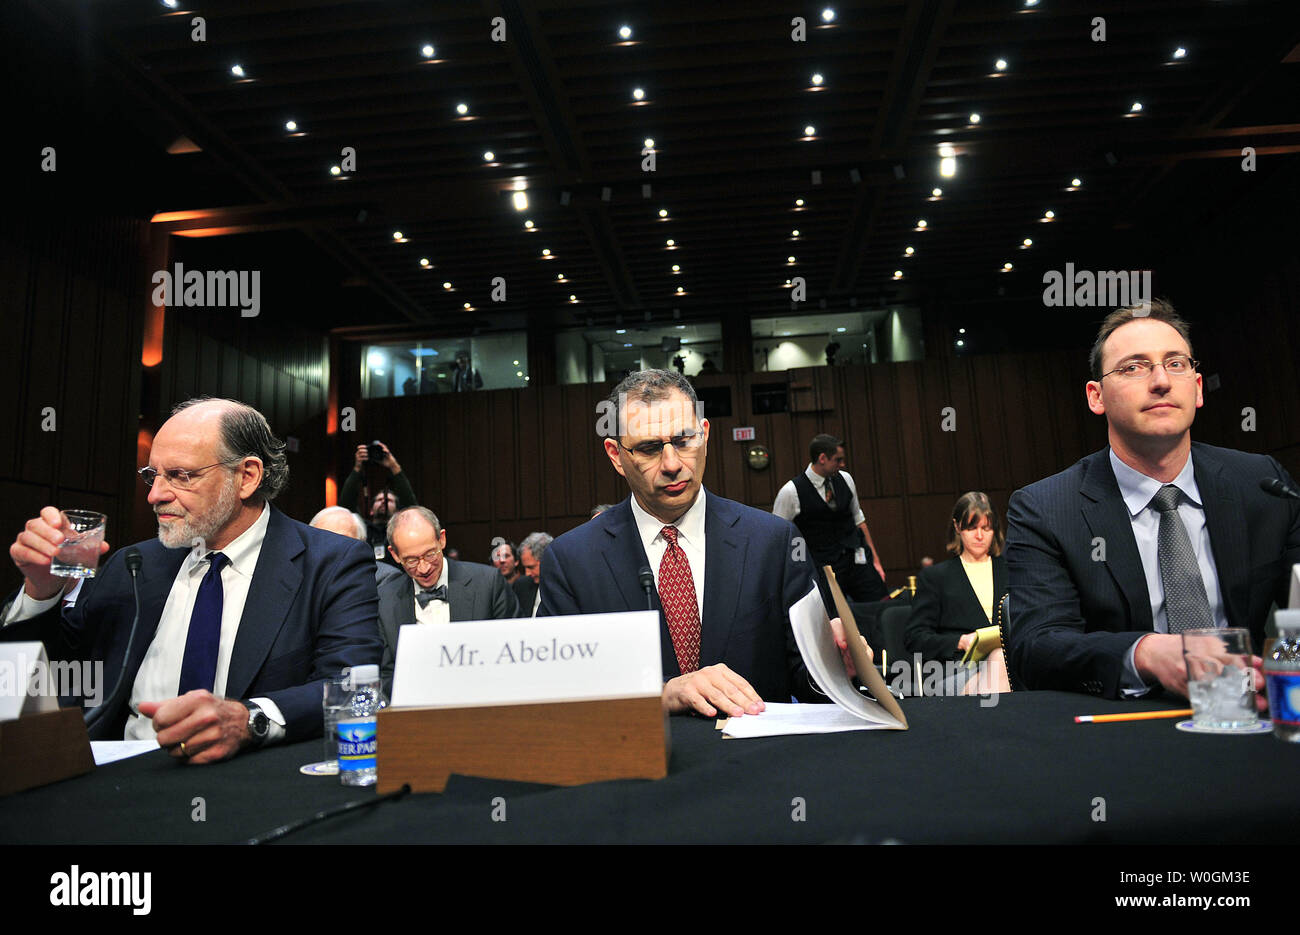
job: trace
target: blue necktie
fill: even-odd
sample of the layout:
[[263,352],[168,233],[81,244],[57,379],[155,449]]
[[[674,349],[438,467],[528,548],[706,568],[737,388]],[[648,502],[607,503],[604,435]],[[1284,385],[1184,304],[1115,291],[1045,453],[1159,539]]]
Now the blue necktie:
[[223,589],[220,572],[230,559],[221,552],[211,552],[208,557],[211,564],[199,587],[192,613],[180,674],[179,695],[197,689],[214,690],[223,610]]

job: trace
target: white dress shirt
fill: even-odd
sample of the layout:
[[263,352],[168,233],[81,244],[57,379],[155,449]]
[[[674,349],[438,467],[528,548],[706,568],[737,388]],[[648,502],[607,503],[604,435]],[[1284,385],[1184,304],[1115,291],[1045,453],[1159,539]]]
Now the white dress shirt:
[[[794,481],[790,480],[785,483],[778,493],[771,513],[791,521],[801,512],[800,500]],[[856,486],[851,476],[845,471],[838,471],[839,476],[845,481],[850,493],[850,502],[849,507],[854,517],[855,526],[866,522],[857,497]],[[812,483],[822,500],[826,500],[826,486],[831,482],[829,477],[824,478],[814,470],[810,462],[804,473]]]
[[[1111,449],[1109,458],[1121,495],[1128,511],[1147,586],[1154,632],[1167,634],[1168,626],[1163,582],[1160,572],[1158,555],[1160,514],[1149,502],[1165,484],[1128,466]],[[1195,479],[1193,461],[1190,453],[1187,462],[1172,483],[1183,493],[1176,512],[1186,528],[1204,584],[1213,627],[1226,627],[1227,622],[1202,501]],[[1126,677],[1121,686],[1126,696],[1145,694],[1153,685],[1146,685],[1138,675],[1134,659],[1136,641],[1127,656]]]
[[[445,624],[450,623],[450,606],[447,600],[432,599],[422,608],[413,595],[416,622],[420,624]],[[450,561],[444,557],[441,573],[435,587],[441,586],[446,587],[448,583]],[[412,579],[414,593],[418,593],[421,589],[419,583]]]
[[665,524],[644,510],[633,495],[631,499],[632,512],[658,589],[660,564],[667,549],[667,542],[662,535],[664,525],[675,525],[678,531],[678,542],[690,564],[701,624],[704,618],[703,610],[705,571],[705,502],[706,494],[702,485],[695,502],[674,524]]
[[[210,567],[209,552],[198,557],[192,550],[182,563],[166,600],[157,629],[135,678],[129,700],[129,710],[124,739],[133,740],[152,739],[155,735],[152,720],[137,714],[139,702],[168,700],[178,696],[181,670],[191,617],[199,586]],[[264,503],[262,513],[254,523],[221,551],[230,560],[222,570],[223,608],[213,694],[224,697],[231,655],[255,569],[270,518],[269,506]],[[36,602],[23,592],[10,611],[6,624],[35,616],[54,605],[62,596]],[[268,743],[283,739],[285,720],[277,705],[265,698],[254,698],[271,720]]]

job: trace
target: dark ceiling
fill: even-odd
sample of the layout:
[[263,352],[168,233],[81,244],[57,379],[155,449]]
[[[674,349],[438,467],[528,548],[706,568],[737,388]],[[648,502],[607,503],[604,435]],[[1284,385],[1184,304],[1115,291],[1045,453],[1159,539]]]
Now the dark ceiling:
[[[320,284],[361,284],[368,297],[322,325],[418,323],[439,329],[517,323],[527,313],[561,325],[673,314],[697,321],[734,308],[751,315],[790,313],[789,278],[805,277],[809,310],[912,300],[937,287],[983,294],[1041,291],[1040,274],[1108,238],[1164,232],[1231,205],[1258,176],[1241,172],[1241,148],[1255,146],[1261,172],[1296,174],[1300,137],[1300,4],[1292,0],[1148,0],[1144,2],[981,0],[808,4],[767,2],[354,2],[181,0],[173,11],[158,0],[10,0],[4,15],[23,146],[65,145],[62,199],[80,179],[79,211],[185,212],[164,223],[177,234],[217,234],[251,254],[289,256]],[[939,145],[957,151],[957,176],[939,177]],[[355,148],[356,169],[330,175],[344,146]],[[506,306],[490,303],[491,280],[500,275],[508,286]],[[515,211],[509,193],[517,182],[527,187],[528,211]],[[41,179],[24,195],[53,199],[52,180]],[[645,138],[654,138],[654,172],[643,171]],[[183,136],[202,152],[165,154]],[[796,15],[807,22],[804,42],[791,38]],[[194,16],[203,17],[206,40],[193,41]],[[504,42],[491,37],[497,16],[505,18]],[[1095,17],[1104,18],[1105,41],[1094,41]]]

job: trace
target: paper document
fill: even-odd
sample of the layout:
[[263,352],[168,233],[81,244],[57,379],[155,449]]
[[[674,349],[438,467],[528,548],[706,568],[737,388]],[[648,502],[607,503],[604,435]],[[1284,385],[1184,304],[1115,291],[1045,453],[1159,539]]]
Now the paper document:
[[776,703],[768,702],[762,714],[729,718],[723,732],[725,737],[742,738],[827,733],[860,730],[885,729],[888,725],[869,722],[835,705]]
[[92,754],[96,765],[100,766],[160,749],[159,743],[153,739],[146,740],[91,741]]

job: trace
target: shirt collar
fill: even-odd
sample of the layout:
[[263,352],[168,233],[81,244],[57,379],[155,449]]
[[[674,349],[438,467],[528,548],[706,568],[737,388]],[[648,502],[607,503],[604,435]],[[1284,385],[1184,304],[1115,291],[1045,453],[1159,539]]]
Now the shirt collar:
[[[264,502],[262,512],[252,525],[221,550],[217,550],[226,556],[230,565],[237,572],[247,578],[252,578],[269,523],[271,510],[269,504]],[[208,560],[212,549],[198,556],[192,549],[186,560],[186,570],[191,571]]]
[[[674,524],[679,531],[680,538],[696,545],[702,546],[704,542],[706,511],[705,506],[706,492],[702,485],[694,503]],[[650,546],[666,524],[642,509],[634,494],[631,498],[631,506],[639,533],[648,554]]]
[[[1110,448],[1108,455],[1122,497],[1131,517],[1135,517],[1150,504],[1151,500],[1164,484],[1160,481],[1150,477],[1127,465]],[[1194,473],[1193,455],[1189,454],[1186,464],[1172,482],[1195,506],[1201,507],[1201,500]]]

